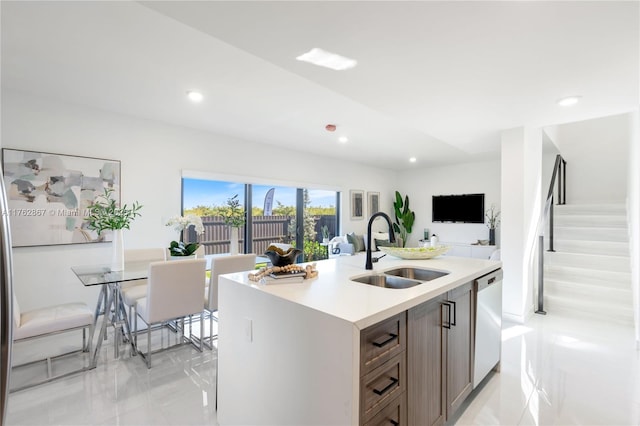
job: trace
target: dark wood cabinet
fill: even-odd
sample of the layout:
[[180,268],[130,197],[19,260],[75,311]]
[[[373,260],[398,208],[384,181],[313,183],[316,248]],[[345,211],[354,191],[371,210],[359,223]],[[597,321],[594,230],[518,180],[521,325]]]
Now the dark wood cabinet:
[[401,313],[371,326],[362,331],[360,337],[360,424],[367,425],[385,424],[390,425],[406,425],[406,349],[407,344],[406,325],[406,312]]
[[446,362],[444,349],[445,337],[442,325],[443,312],[446,307],[443,303],[446,299],[446,294],[438,297],[408,310],[407,332],[408,336],[407,357],[408,370],[407,385],[407,397],[409,409],[408,418],[409,425],[417,425],[431,426],[444,424],[446,416],[445,383]]
[[473,374],[474,322],[475,318],[473,302],[473,283],[468,283],[453,290],[448,293],[448,301],[452,306],[452,321],[445,334],[447,345],[447,370],[446,392],[447,400],[447,418],[451,417],[473,390]]
[[473,368],[473,329],[474,325],[473,288],[472,283],[467,283],[449,292],[408,310],[407,325],[407,381],[408,419],[409,425],[423,426],[442,425],[457,410],[472,390]]

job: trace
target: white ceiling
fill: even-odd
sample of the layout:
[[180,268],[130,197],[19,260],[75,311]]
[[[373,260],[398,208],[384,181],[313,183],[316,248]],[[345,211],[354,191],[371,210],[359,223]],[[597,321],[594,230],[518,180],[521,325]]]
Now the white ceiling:
[[[627,112],[639,106],[639,2],[578,2],[433,2],[365,1],[285,2],[254,1],[62,2],[2,2],[2,88],[11,89],[316,154],[339,157],[394,170],[499,157],[500,131],[519,126],[544,126]],[[333,71],[297,61],[295,57],[316,46],[358,60],[358,66],[348,71]],[[571,108],[558,108],[555,100],[573,94],[582,95],[582,102]],[[196,106],[185,99],[186,90],[203,91],[206,100]],[[323,128],[330,122],[338,125],[332,134]],[[336,142],[339,135],[349,136],[347,145]],[[410,155],[419,159],[414,165],[407,162]]]

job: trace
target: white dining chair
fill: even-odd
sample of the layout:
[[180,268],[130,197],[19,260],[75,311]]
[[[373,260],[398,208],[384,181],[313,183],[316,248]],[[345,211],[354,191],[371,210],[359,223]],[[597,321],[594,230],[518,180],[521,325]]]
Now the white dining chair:
[[[244,254],[224,256],[214,256],[211,260],[211,269],[209,283],[205,290],[204,299],[204,308],[208,315],[209,319],[209,336],[205,339],[209,341],[204,345],[213,350],[212,340],[218,336],[213,334],[213,328],[214,314],[218,309],[218,277],[223,274],[246,271],[255,269],[256,254],[251,253],[249,254]],[[202,340],[205,340],[204,335],[201,335]]]
[[[151,366],[151,333],[153,325],[165,323],[171,320],[189,318],[190,328],[193,315],[198,314],[200,318],[201,336],[203,332],[202,309],[202,295],[204,288],[206,272],[206,259],[190,259],[189,260],[152,262],[149,266],[147,292],[144,298],[139,299],[136,303],[136,315],[147,325],[147,353],[140,351],[138,345],[138,336],[137,321],[134,321],[134,342],[137,351],[144,359],[149,369]],[[181,334],[180,340],[184,340],[184,330],[178,330]],[[202,350],[201,340],[198,349]]]
[[81,349],[74,350],[52,356],[48,356],[43,359],[22,364],[12,365],[12,368],[17,369],[39,362],[46,362],[47,368],[47,377],[27,384],[22,384],[12,388],[11,392],[24,389],[94,368],[89,357],[89,361],[80,368],[72,370],[62,374],[53,374],[52,361],[79,352],[87,352],[91,356],[94,323],[93,312],[85,303],[66,303],[28,311],[21,312],[17,299],[14,294],[13,299],[13,340],[15,345],[30,340],[73,331],[82,330],[82,344]]
[[[128,317],[130,327],[132,327],[136,316],[134,311],[136,301],[145,296],[147,279],[129,281],[120,283],[120,294],[123,302],[128,308]],[[166,250],[161,247],[156,248],[130,249],[125,250],[124,255],[125,263],[138,262],[149,262],[166,260]]]

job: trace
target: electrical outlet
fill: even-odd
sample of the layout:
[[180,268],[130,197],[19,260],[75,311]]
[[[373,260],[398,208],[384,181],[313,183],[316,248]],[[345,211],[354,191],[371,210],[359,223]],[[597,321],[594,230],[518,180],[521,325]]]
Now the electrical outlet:
[[252,326],[252,319],[250,318],[245,318],[244,321],[244,330],[245,340],[250,343],[251,343],[253,339]]

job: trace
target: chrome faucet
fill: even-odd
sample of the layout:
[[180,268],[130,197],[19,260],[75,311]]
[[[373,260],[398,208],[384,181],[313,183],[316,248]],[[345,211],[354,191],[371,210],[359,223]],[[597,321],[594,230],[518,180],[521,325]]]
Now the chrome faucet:
[[389,216],[383,212],[377,212],[371,216],[368,223],[367,232],[367,239],[366,258],[365,269],[370,270],[374,269],[372,264],[374,261],[378,261],[379,257],[374,260],[372,258],[371,246],[371,242],[372,224],[376,217],[382,216],[387,222],[389,229],[389,242],[395,242],[395,237],[391,220]]

